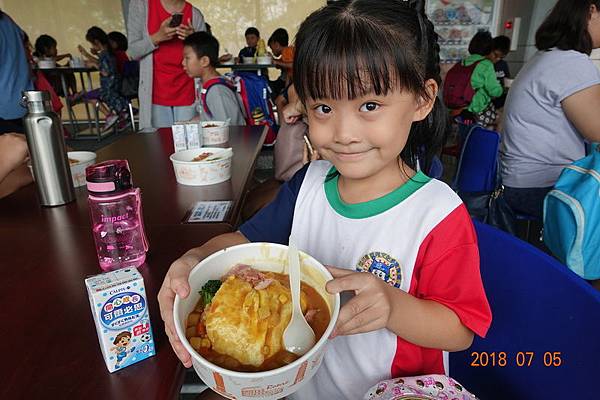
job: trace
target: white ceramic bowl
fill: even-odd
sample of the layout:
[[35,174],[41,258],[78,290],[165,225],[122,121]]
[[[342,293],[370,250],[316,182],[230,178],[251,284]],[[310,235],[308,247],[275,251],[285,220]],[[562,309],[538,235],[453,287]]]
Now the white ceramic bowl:
[[271,64],[272,60],[270,56],[259,56],[261,57],[257,57],[256,63],[258,64],[262,64],[266,65]]
[[231,58],[222,62],[221,64],[224,65],[233,65],[235,62],[235,60],[233,56],[231,56]]
[[200,186],[216,184],[226,181],[231,178],[231,169],[232,153],[225,157],[212,161],[201,161],[195,162],[191,160],[205,152],[215,153],[225,149],[205,147],[204,148],[180,151],[175,153],[170,156],[175,172],[177,183],[192,186]]
[[213,390],[230,399],[259,398],[265,400],[280,399],[293,393],[314,376],[321,364],[328,340],[338,318],[340,303],[339,294],[333,295],[326,292],[325,283],[333,278],[323,265],[307,254],[300,252],[301,263],[301,279],[312,286],[323,296],[329,307],[331,319],[326,331],[313,348],[303,356],[290,364],[280,368],[268,371],[251,373],[230,371],[211,363],[195,352],[185,337],[185,325],[188,315],[194,308],[199,299],[199,290],[208,280],[219,279],[237,263],[245,263],[263,271],[287,273],[287,246],[268,243],[250,243],[227,248],[213,254],[202,261],[192,270],[189,279],[191,290],[190,295],[185,300],[176,295],[174,306],[174,315],[176,331],[186,349],[192,356],[192,364],[199,377]]
[[229,141],[229,127],[226,122],[222,121],[202,121],[202,140],[203,146],[209,146],[221,144],[225,143]]
[[68,152],[68,158],[73,160],[77,160],[78,162],[70,165],[70,166],[74,187],[78,187],[86,185],[86,176],[85,171],[87,167],[96,163],[97,154],[93,152],[83,151],[74,151],[72,152]]
[[54,59],[39,59],[37,63],[38,64],[38,68],[43,69],[55,68],[56,67],[56,63]]
[[[74,151],[72,152],[68,152],[68,158],[73,160],[77,160],[79,162],[71,164],[69,161],[72,178],[73,186],[78,187],[84,186],[86,183],[86,178],[85,171],[88,166],[95,164],[97,158],[96,153],[92,152],[84,151]],[[30,160],[27,164],[34,180],[35,178],[32,166]]]
[[254,64],[255,62],[255,58],[253,57],[242,57],[242,60],[243,64]]

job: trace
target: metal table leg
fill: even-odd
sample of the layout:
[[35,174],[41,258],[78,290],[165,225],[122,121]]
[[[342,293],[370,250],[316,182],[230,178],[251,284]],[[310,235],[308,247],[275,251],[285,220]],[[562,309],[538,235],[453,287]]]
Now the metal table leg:
[[[88,128],[89,130],[93,132],[93,125],[89,108],[89,105],[87,101],[84,102],[87,116]],[[83,92],[86,92],[86,86],[84,80],[83,72],[79,72],[80,80]]]
[[69,118],[71,125],[73,128],[73,138],[76,139],[79,132],[76,120],[68,94],[67,89],[65,77],[62,71],[60,73],[61,83],[66,104]]

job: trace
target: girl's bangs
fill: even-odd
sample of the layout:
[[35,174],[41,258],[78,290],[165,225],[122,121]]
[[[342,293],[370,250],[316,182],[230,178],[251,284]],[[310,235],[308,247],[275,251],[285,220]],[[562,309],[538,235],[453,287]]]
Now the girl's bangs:
[[423,89],[424,75],[415,65],[419,65],[418,55],[410,43],[395,31],[381,26],[374,26],[363,20],[344,20],[339,25],[325,24],[307,27],[305,34],[299,39],[294,68],[295,84],[300,99],[304,102],[308,99],[332,99],[336,100],[347,99],[351,100],[371,94],[384,95],[391,91],[399,89],[417,93]]

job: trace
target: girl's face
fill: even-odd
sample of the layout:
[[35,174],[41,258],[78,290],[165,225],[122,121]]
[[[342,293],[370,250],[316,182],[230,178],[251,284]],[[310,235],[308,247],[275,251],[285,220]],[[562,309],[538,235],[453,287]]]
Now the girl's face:
[[426,118],[432,108],[437,91],[437,84],[432,79],[425,84],[432,100],[419,98],[410,92],[398,90],[388,91],[387,95],[378,96],[374,93],[353,100],[307,99],[306,106],[308,115],[310,139],[322,157],[332,162],[343,178],[358,180],[373,177],[384,171],[396,174],[399,166],[398,158],[406,144],[412,123]]
[[92,51],[93,52],[100,52],[104,49],[103,48],[99,42],[95,40],[96,41],[87,41],[89,42],[91,46],[90,48]]
[[54,45],[47,48],[47,51],[46,56],[51,57],[56,57],[57,55],[57,46]]
[[109,39],[109,45],[111,49],[115,51],[118,50],[118,44],[114,41]]
[[590,7],[589,15],[588,28],[588,32],[592,39],[592,48],[600,48],[600,9],[599,11],[593,3]]

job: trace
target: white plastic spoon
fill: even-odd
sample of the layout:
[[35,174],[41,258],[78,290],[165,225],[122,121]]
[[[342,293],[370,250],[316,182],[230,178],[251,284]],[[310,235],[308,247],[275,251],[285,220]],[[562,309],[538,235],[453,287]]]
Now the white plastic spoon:
[[215,159],[228,157],[232,152],[233,154],[231,146],[230,148],[226,148],[222,150],[216,152],[212,154],[202,161],[214,161]]
[[297,355],[302,356],[312,348],[316,342],[314,331],[307,322],[302,313],[300,302],[300,268],[298,251],[294,243],[290,240],[288,248],[288,269],[292,301],[292,316],[290,321],[283,334],[283,340],[286,350]]

